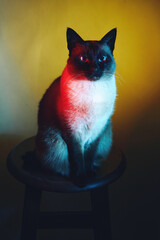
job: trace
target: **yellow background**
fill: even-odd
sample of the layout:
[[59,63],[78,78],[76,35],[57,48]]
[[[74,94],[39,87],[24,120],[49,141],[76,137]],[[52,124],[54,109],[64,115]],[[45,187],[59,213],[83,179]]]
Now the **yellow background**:
[[143,113],[158,96],[160,87],[159,80],[160,71],[159,64],[160,49],[159,46],[160,39],[159,22],[159,1],[135,1],[119,0],[107,1],[83,0],[79,1],[69,0],[54,0],[38,1],[34,0],[30,1],[21,0],[9,1],[1,1],[0,28],[1,33],[0,52],[0,88],[1,92],[0,97],[0,105],[1,117],[0,128],[1,134],[10,134],[24,136],[34,135],[36,132],[37,124],[36,120],[38,103],[42,95],[53,79],[60,75],[66,63],[68,55],[66,40],[66,28],[70,27],[77,31],[85,40],[98,40],[110,30],[116,26],[118,31],[114,55],[117,63],[117,80],[118,94],[114,119],[115,130],[127,138],[129,133],[135,122]]
[[[23,200],[24,186],[11,177],[6,168],[6,157],[11,148],[22,139],[36,134],[37,128],[37,113],[39,100],[52,81],[61,74],[66,63],[68,55],[66,40],[66,28],[71,27],[85,40],[99,40],[111,29],[117,27],[117,36],[114,54],[117,65],[117,72],[116,70],[118,94],[113,120],[114,126],[114,135],[117,142],[125,151],[129,163],[124,177],[110,188],[112,222],[114,239],[121,240],[159,239],[156,226],[158,225],[155,215],[159,206],[159,171],[160,167],[159,154],[159,144],[160,114],[159,108],[160,100],[160,68],[159,64],[160,50],[160,0],[78,0],[0,0],[0,187],[1,191],[0,206],[0,224],[2,223],[1,239],[13,240],[18,239],[17,235],[20,228]],[[46,198],[46,204],[56,208],[55,200],[50,197]],[[70,199],[65,202],[78,207],[83,200],[80,196],[79,203],[74,200],[71,204]],[[81,239],[78,234],[76,240]]]

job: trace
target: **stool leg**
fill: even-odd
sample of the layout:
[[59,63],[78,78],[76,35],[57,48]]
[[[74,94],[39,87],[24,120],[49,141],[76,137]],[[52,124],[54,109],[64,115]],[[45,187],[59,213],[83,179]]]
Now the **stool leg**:
[[40,210],[41,190],[36,189],[26,185],[24,202],[23,215],[22,223],[21,236],[21,240],[36,240],[37,229],[39,213],[40,211]]
[[109,209],[108,190],[106,186],[105,186],[92,191],[91,192],[91,199],[93,218],[94,230],[94,234],[95,240],[111,240],[111,235],[110,218]]

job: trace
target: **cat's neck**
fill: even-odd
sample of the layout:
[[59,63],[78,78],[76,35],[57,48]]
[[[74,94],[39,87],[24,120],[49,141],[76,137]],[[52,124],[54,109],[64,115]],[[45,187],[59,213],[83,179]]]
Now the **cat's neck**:
[[110,76],[104,76],[99,79],[99,80],[95,81],[91,81],[86,78],[79,77],[79,79],[77,79],[76,75],[74,78],[70,73],[69,75],[68,66],[66,66],[62,74],[60,84],[60,90],[61,92],[60,96],[61,100],[61,104],[65,105],[68,102],[72,103],[75,102],[74,104],[85,104],[104,102],[107,103],[114,102],[116,97],[116,84],[115,77],[114,75]]

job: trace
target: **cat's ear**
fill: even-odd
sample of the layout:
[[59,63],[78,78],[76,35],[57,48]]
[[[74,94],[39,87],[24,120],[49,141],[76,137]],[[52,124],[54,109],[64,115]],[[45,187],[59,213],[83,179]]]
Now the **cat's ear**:
[[72,29],[71,28],[67,28],[67,38],[68,50],[71,51],[73,47],[74,47],[76,43],[83,43],[84,42],[82,38]]
[[115,28],[113,29],[104,36],[100,41],[102,44],[107,44],[111,50],[111,52],[113,52],[115,44],[116,37],[117,31],[117,29]]

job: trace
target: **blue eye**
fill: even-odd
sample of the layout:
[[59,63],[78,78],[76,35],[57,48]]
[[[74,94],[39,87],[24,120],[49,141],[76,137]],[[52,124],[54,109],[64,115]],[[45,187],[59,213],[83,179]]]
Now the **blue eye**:
[[103,56],[101,57],[97,60],[101,63],[102,62],[106,62],[107,60],[107,56]]

